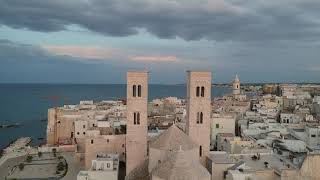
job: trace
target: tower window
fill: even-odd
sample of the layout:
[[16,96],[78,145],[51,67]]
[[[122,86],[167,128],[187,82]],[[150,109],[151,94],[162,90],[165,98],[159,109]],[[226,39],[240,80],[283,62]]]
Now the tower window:
[[95,141],[91,140],[91,144],[95,143],[93,142]]
[[199,124],[203,124],[203,113],[202,112],[198,112],[197,115],[197,122],[195,123]]
[[132,89],[133,93],[133,97],[136,97],[136,85],[133,85],[133,91]]
[[141,85],[138,85],[138,97],[141,97]]
[[134,125],[139,125],[140,123],[140,113],[139,112],[135,112],[134,115]]
[[199,97],[200,95],[200,87],[198,87],[200,86],[196,87],[196,97]]
[[205,89],[203,85],[201,88],[201,97],[204,97]]
[[202,157],[202,146],[200,146],[199,149],[199,156]]
[[138,111],[137,116],[137,124],[140,125],[140,113]]
[[200,113],[198,111],[197,115],[197,119],[196,123],[199,124],[200,122]]

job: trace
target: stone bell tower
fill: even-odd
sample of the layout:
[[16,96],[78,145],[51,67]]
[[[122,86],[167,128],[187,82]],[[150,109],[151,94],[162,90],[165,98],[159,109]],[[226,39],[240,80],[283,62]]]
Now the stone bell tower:
[[187,115],[187,119],[186,132],[192,139],[195,142],[199,145],[199,157],[201,162],[205,167],[206,163],[206,157],[209,153],[210,149],[210,136],[211,114],[211,72],[197,71],[199,72],[193,71],[187,71]]
[[240,95],[240,80],[237,74],[233,82],[233,95]]
[[146,160],[147,156],[147,114],[148,92],[148,71],[132,71],[127,73],[127,123],[126,146],[126,173],[127,175],[134,169]]

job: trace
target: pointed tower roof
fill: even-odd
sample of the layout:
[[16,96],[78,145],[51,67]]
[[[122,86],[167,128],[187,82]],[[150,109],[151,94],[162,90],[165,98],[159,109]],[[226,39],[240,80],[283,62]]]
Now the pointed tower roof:
[[189,150],[193,149],[198,148],[198,147],[195,142],[191,140],[191,138],[182,131],[175,125],[172,125],[172,126],[160,135],[150,146],[152,148],[164,150],[174,151],[185,150]]
[[238,75],[237,73],[233,82],[235,83],[236,81],[237,83],[241,81],[240,80]]
[[172,155],[165,161],[155,168],[152,174],[162,179],[171,180],[183,179],[184,180],[191,180],[207,178],[210,179],[210,175],[208,171],[200,164],[200,162],[192,160],[183,150],[180,150]]

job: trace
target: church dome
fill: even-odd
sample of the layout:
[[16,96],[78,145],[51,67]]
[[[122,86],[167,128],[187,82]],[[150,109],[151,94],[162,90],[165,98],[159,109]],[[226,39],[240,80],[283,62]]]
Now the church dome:
[[196,143],[187,135],[182,131],[175,125],[172,125],[171,127],[164,132],[152,143],[151,142],[150,148],[154,148],[157,149],[170,151],[187,150],[197,149],[198,147]]
[[188,155],[188,154],[181,150],[177,152],[168,157],[168,159],[156,167],[152,173],[152,176],[156,176],[158,179],[173,180],[209,180],[211,177],[209,172],[197,161],[192,160]]

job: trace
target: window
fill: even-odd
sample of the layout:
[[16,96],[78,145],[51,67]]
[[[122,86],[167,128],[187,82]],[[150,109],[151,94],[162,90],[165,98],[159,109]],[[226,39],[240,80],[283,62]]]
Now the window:
[[200,146],[199,149],[199,156],[202,157],[202,146]]
[[200,86],[196,87],[196,97],[199,97],[200,95],[200,87],[198,87]]
[[140,125],[140,113],[137,113],[137,124]]
[[203,113],[202,112],[198,112],[197,115],[197,124],[203,124]]
[[84,135],[87,133],[83,132],[83,136]]
[[141,97],[141,85],[138,85],[138,97]]
[[136,97],[136,85],[133,85],[133,91],[132,89],[133,93],[133,97]]
[[204,113],[200,112],[200,124],[203,124],[203,114]]
[[200,113],[198,111],[197,115],[197,119],[196,123],[199,124],[200,122]]
[[219,124],[216,124],[216,128],[218,129],[219,128]]
[[110,168],[110,163],[107,163],[107,168]]
[[77,136],[78,135],[81,133],[77,132]]
[[107,139],[107,143],[109,143],[109,139]]
[[83,128],[85,128],[85,125],[83,125]]
[[137,125],[135,124],[139,125],[140,123],[140,113],[139,112],[135,112],[134,115],[134,125]]
[[312,134],[311,137],[316,137],[316,135]]
[[201,88],[201,97],[204,97],[204,93],[205,89],[203,85]]
[[95,141],[91,140],[91,144],[95,143],[93,142]]

